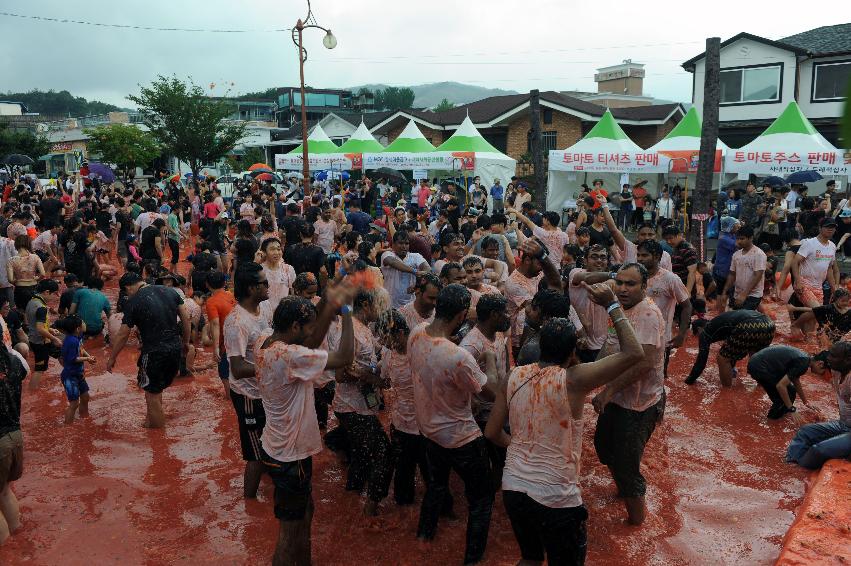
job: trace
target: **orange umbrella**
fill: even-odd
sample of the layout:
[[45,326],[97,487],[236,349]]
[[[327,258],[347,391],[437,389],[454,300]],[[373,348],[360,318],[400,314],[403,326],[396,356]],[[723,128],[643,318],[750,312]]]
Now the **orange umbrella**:
[[264,163],[255,163],[248,168],[249,171],[272,171],[271,167]]
[[167,180],[174,182],[178,182],[180,179],[180,175],[181,174],[177,173],[176,174],[168,178],[170,179]]
[[275,178],[269,173],[261,173],[255,177],[255,180],[262,181],[271,181]]

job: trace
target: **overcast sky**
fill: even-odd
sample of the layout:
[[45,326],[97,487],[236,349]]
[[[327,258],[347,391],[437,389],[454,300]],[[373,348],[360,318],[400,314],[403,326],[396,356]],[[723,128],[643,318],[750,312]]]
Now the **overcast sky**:
[[[629,59],[646,64],[645,94],[677,101],[691,101],[691,77],[679,64],[702,51],[706,36],[730,37],[743,30],[774,39],[837,22],[836,16],[848,12],[847,0],[827,0],[790,11],[781,5],[771,9],[765,2],[715,0],[699,11],[699,4],[672,0],[619,1],[609,0],[566,2],[562,0],[431,0],[427,2],[378,0],[312,0],[317,23],[332,29],[340,44],[330,52],[322,46],[322,33],[316,29],[304,33],[309,56],[305,71],[307,84],[316,87],[344,87],[370,83],[409,85],[451,80],[489,87],[516,90],[595,90],[593,70]],[[288,32],[210,33],[152,31],[51,22],[0,15],[0,92],[56,89],[122,106],[131,106],[124,97],[161,74],[192,78],[215,96],[298,84],[297,54]],[[137,26],[246,30],[268,30],[292,27],[307,12],[306,0],[2,0],[0,11],[17,14]]]

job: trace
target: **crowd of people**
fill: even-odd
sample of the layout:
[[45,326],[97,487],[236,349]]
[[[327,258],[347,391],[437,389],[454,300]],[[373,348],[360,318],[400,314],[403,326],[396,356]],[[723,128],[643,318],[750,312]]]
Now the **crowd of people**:
[[[23,474],[23,440],[20,423],[22,383],[38,390],[52,358],[59,360],[67,405],[63,420],[70,426],[91,410],[85,365],[97,362],[85,345],[102,340],[109,346],[108,372],[124,350],[138,350],[138,384],[146,400],[145,428],[166,427],[162,393],[179,377],[215,369],[233,409],[243,460],[243,494],[254,499],[264,473],[274,482],[273,512],[280,525],[274,564],[310,564],[313,456],[328,448],[346,462],[345,490],[367,494],[363,513],[374,516],[391,492],[397,506],[416,502],[417,483],[424,484],[416,536],[427,541],[439,536],[440,518],[452,512],[451,470],[462,479],[468,510],[464,563],[477,563],[485,555],[495,495],[499,491],[525,563],[580,564],[585,560],[587,516],[579,480],[587,398],[597,414],[593,448],[610,472],[630,524],[641,525],[647,513],[641,457],[665,411],[669,359],[689,355],[682,347],[690,331],[698,335],[699,351],[686,383],[696,384],[708,363],[711,343],[723,342],[716,359],[723,386],[737,379],[736,363],[748,357],[747,372],[769,395],[768,419],[791,418],[803,424],[795,399],[820,420],[799,379],[805,373],[829,374],[840,405],[838,419],[802,426],[789,446],[787,460],[809,468],[851,453],[851,319],[848,291],[836,260],[837,222],[851,223],[851,209],[838,200],[827,207],[785,206],[782,221],[753,185],[739,211],[719,206],[720,239],[714,261],[702,261],[677,222],[679,205],[666,188],[653,200],[643,182],[611,195],[598,180],[579,195],[580,210],[563,226],[559,212],[538,211],[526,184],[513,178],[505,189],[497,178],[487,191],[477,177],[469,188],[423,181],[404,191],[385,180],[279,186],[254,181],[240,187],[226,203],[213,179],[182,185],[167,180],[143,190],[72,174],[44,187],[34,178],[19,177],[5,187],[0,232],[0,542],[20,525],[19,508],[10,484]],[[765,300],[786,300],[796,333],[818,335],[823,351],[814,355],[775,341],[775,323],[765,310]],[[114,305],[102,290],[117,279],[118,297]],[[214,353],[211,365],[197,363],[201,348]],[[652,199],[656,218],[644,215]]]

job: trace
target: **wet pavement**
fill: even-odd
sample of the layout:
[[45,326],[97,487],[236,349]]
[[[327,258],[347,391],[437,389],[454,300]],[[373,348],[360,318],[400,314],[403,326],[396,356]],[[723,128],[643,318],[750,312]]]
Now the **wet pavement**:
[[[256,502],[242,499],[242,465],[234,413],[213,369],[191,378],[180,378],[163,394],[168,426],[163,432],[141,429],[145,400],[135,384],[135,349],[126,347],[113,374],[104,373],[107,350],[100,340],[87,346],[99,361],[87,376],[91,389],[90,417],[66,427],[61,423],[66,402],[58,377],[59,367],[54,360],[37,393],[24,392],[22,422],[25,441],[24,477],[13,485],[23,511],[23,527],[0,550],[0,564],[268,564],[278,532],[271,506],[272,486],[265,477]],[[780,552],[781,541],[803,497],[809,472],[783,461],[785,448],[796,428],[789,419],[767,422],[768,398],[749,377],[739,378],[732,389],[721,390],[713,363],[692,388],[681,383],[696,353],[696,339],[691,335],[685,347],[674,354],[671,362],[666,416],[648,444],[642,467],[648,482],[648,517],[643,527],[628,527],[608,470],[598,462],[593,446],[594,412],[587,405],[581,484],[588,511],[588,564],[653,565],[771,564]],[[466,514],[462,483],[453,477],[457,519],[441,521],[435,542],[422,544],[415,539],[418,505],[398,508],[391,500],[383,502],[377,519],[362,516],[363,497],[343,490],[345,470],[327,449],[314,459],[313,559],[315,564],[454,564],[462,560]],[[498,494],[484,564],[515,564],[520,555]],[[808,373],[802,380],[809,396],[825,415],[836,415],[836,406],[827,381]],[[789,321],[784,313],[778,315],[778,340],[784,340]],[[199,355],[198,365],[211,361],[210,350]],[[746,373],[743,362],[739,363],[740,376]],[[815,343],[795,345],[812,349]]]

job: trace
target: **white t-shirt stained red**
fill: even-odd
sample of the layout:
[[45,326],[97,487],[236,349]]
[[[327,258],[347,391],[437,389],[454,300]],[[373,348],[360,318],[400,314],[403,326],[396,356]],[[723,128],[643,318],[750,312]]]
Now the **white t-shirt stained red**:
[[[659,401],[664,390],[665,323],[661,311],[650,299],[646,298],[631,308],[623,311],[632,325],[641,345],[652,345],[655,349],[653,364],[638,380],[614,394],[610,401],[624,408],[636,411],[644,411]],[[614,327],[611,327],[607,339],[606,348],[609,353],[620,352],[620,347]]]
[[554,508],[576,507],[582,504],[579,478],[583,424],[582,418],[572,419],[566,386],[566,370],[560,366],[549,366],[542,368],[537,364],[516,367],[508,377],[507,397],[510,401],[509,408],[509,422],[512,434],[508,448],[502,483],[502,489],[524,493],[542,505]]
[[298,461],[318,453],[323,449],[314,403],[314,382],[322,378],[328,355],[326,351],[277,342],[264,349],[260,347],[273,330],[267,329],[259,337],[255,347],[255,359],[260,392],[266,417],[266,421],[261,438],[262,449],[271,457],[282,462]]
[[799,270],[801,278],[807,286],[814,287],[821,287],[827,276],[831,263],[835,260],[836,250],[836,245],[830,240],[827,244],[823,244],[816,238],[809,238],[803,240],[797,254],[805,259],[801,261]]
[[746,253],[741,249],[737,250],[732,257],[730,271],[736,273],[735,288],[735,294],[738,295],[744,293],[752,278],[754,273],[758,271],[763,271],[763,277],[749,293],[748,296],[760,298],[763,296],[764,288],[764,272],[766,268],[767,260],[767,256],[759,247],[752,245],[750,250]]
[[408,344],[408,352],[412,373],[417,420],[422,434],[444,448],[458,448],[483,435],[474,419],[471,408],[472,395],[479,392],[488,380],[471,354],[445,338],[433,338],[426,333],[427,326],[423,325],[412,331]]
[[[242,356],[246,362],[254,363],[254,356],[253,347],[262,331],[272,327],[268,309],[260,309],[258,316],[249,312],[239,304],[236,304],[224,321],[223,331],[225,351],[228,357]],[[231,368],[229,375],[229,385],[231,390],[252,399],[260,399],[260,393],[256,377],[240,379],[235,378]]]
[[671,271],[660,268],[656,274],[648,279],[646,294],[656,305],[662,313],[666,328],[665,335],[666,342],[672,339],[673,319],[676,307],[680,303],[689,299],[689,295],[681,279]]

